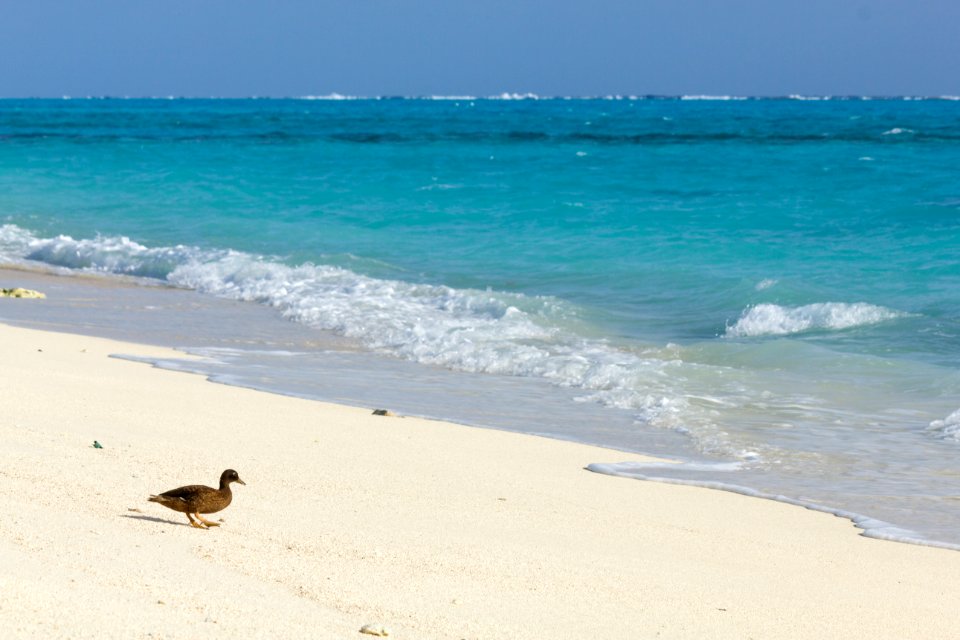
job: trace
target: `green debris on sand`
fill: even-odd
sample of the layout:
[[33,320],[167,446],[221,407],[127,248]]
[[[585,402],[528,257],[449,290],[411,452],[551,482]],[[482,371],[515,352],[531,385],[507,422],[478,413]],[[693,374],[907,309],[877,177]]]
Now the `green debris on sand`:
[[21,298],[36,298],[41,299],[46,298],[46,295],[40,292],[33,290],[21,288],[6,288],[0,289],[0,297]]
[[103,449],[103,446],[96,440],[94,440],[92,447],[96,449]]

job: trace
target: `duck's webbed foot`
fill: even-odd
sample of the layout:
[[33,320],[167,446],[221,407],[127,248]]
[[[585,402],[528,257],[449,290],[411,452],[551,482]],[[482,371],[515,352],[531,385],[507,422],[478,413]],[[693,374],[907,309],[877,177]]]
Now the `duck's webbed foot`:
[[197,512],[196,516],[199,520],[201,522],[208,527],[216,527],[220,526],[220,523],[210,521],[204,518]]
[[194,519],[194,515],[201,520],[203,519],[199,517],[199,514],[194,514],[186,513],[191,526],[195,528],[206,529],[207,527],[202,524],[198,521]]

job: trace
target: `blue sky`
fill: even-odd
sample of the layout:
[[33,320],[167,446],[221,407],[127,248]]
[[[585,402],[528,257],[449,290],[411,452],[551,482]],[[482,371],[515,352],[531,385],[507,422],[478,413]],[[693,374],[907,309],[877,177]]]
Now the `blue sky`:
[[0,96],[293,96],[337,93],[353,95],[490,95],[509,92],[551,95],[673,94],[785,95],[789,94],[960,95],[960,0],[485,0],[470,2],[451,0],[0,0]]

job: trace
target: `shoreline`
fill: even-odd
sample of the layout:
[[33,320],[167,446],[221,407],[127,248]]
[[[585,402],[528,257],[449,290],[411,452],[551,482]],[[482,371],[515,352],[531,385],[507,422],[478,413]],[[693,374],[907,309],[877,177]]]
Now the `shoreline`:
[[[0,325],[5,352],[0,373],[9,402],[0,429],[6,451],[0,494],[10,516],[0,521],[0,557],[10,570],[0,580],[0,625],[16,637],[192,636],[202,633],[242,638],[316,635],[356,637],[364,624],[384,624],[396,638],[579,638],[606,635],[682,637],[950,637],[955,630],[944,614],[960,605],[960,555],[948,550],[864,538],[849,521],[780,503],[703,488],[615,479],[583,470],[588,464],[618,459],[623,453],[601,447],[423,419],[374,416],[367,410],[229,386],[109,356],[171,357],[169,348]],[[237,487],[221,528],[210,531],[193,530],[182,515],[145,502],[147,495],[192,482],[212,484],[226,467],[235,468],[248,485]]]
[[[211,382],[314,401],[369,408],[387,406],[404,415],[468,426],[530,435],[595,446],[620,452],[620,458],[591,463],[586,470],[619,477],[713,489],[798,506],[851,521],[866,537],[960,551],[960,544],[932,536],[837,501],[806,497],[801,488],[775,490],[721,479],[728,462],[702,459],[682,449],[677,442],[655,440],[676,434],[648,430],[626,444],[558,431],[553,420],[566,418],[556,401],[572,399],[538,396],[538,402],[522,408],[511,402],[509,411],[517,415],[510,424],[501,424],[497,413],[477,414],[475,406],[498,405],[497,392],[510,393],[503,386],[484,389],[485,396],[478,393],[481,383],[491,384],[489,376],[459,372],[445,372],[457,376],[471,376],[472,409],[464,412],[462,404],[448,403],[438,411],[437,398],[425,394],[430,384],[449,392],[442,380],[422,375],[422,365],[390,359],[371,353],[356,361],[363,348],[347,340],[276,316],[274,311],[258,304],[207,296],[193,290],[153,280],[113,274],[63,272],[45,265],[0,264],[0,276],[55,294],[44,302],[44,320],[38,320],[29,305],[9,305],[2,321],[19,327],[79,334],[169,348],[175,357],[131,357],[127,359],[163,369],[200,375]],[[319,345],[327,347],[305,365],[317,382],[315,387],[288,388],[282,383],[263,383],[254,371],[271,370],[264,380],[277,379],[273,363],[236,356],[248,349],[276,349],[284,360],[292,353],[304,356]],[[579,416],[581,420],[595,419],[609,433],[614,425],[627,432],[629,425],[613,423],[614,413],[602,406],[603,416]],[[200,332],[169,330],[178,318],[207,318],[186,323]],[[665,460],[670,466],[644,463],[647,458]],[[511,378],[508,384],[531,384],[530,380]],[[252,327],[255,340],[247,340],[245,334]],[[210,328],[224,332],[213,339]],[[527,425],[554,425],[548,430]],[[523,396],[530,397],[537,389],[527,389]],[[538,391],[556,393],[557,389],[544,388]],[[346,371],[353,384],[344,384]],[[708,477],[696,473],[711,470]]]

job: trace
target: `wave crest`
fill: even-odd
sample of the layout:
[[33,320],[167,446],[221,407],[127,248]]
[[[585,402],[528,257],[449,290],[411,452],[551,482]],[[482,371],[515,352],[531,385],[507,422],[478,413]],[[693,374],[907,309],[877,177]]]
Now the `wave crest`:
[[200,249],[179,245],[172,247],[148,248],[125,237],[101,237],[77,240],[63,235],[51,239],[33,240],[28,244],[29,249],[24,258],[66,268],[160,279],[165,279],[179,264],[202,259],[203,253]]
[[798,307],[786,307],[774,304],[760,304],[746,310],[739,320],[733,325],[727,327],[725,335],[731,337],[782,336],[814,331],[841,330],[862,326],[871,325],[903,317],[908,314],[884,307],[865,303],[842,303],[828,302],[811,304]]
[[929,430],[937,437],[944,440],[951,440],[955,442],[960,442],[960,408],[942,420],[935,420],[930,423]]

